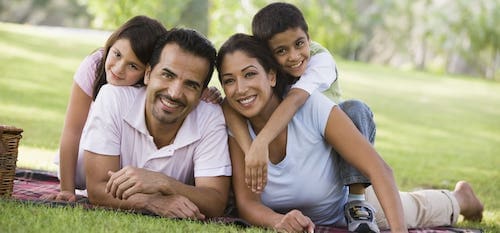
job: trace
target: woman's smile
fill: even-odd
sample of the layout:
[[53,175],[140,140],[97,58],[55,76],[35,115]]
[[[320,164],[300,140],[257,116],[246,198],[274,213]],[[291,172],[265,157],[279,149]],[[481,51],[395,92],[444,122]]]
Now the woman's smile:
[[237,101],[242,105],[247,106],[251,104],[256,98],[258,96],[254,95],[251,95],[253,96],[249,96],[242,98],[238,99]]

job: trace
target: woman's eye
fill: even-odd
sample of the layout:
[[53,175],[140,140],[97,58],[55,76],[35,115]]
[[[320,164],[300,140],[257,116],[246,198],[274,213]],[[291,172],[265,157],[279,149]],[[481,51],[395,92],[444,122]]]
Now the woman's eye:
[[256,72],[249,72],[245,74],[245,77],[251,77],[257,74]]

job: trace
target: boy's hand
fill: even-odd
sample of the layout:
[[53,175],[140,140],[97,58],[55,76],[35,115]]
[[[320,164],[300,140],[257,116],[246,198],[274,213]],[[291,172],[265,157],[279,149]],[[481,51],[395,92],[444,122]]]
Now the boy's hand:
[[268,145],[263,143],[259,143],[253,142],[245,158],[245,181],[247,185],[253,192],[258,193],[262,192],[267,183],[267,168],[269,160],[269,152]]
[[202,92],[201,99],[202,100],[209,103],[218,104],[222,103],[223,99],[221,94],[219,90],[215,87],[208,87]]

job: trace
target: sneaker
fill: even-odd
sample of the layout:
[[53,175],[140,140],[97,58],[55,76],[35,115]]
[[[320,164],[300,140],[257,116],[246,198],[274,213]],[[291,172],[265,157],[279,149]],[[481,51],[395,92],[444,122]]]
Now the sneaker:
[[347,221],[348,227],[349,232],[366,233],[379,233],[380,231],[375,221],[375,212],[373,207],[366,201],[355,200],[345,204],[344,209],[344,213]]

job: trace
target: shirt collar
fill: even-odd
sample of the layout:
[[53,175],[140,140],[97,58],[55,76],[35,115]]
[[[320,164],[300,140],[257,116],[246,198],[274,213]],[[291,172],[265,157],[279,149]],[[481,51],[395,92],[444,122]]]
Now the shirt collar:
[[[128,112],[124,117],[124,121],[126,122],[133,128],[145,135],[151,136],[146,126],[145,113],[146,91],[146,87],[142,87],[134,101],[131,106]],[[197,122],[199,111],[198,112],[199,107],[197,106],[192,112],[188,114],[177,134],[173,144],[176,148],[180,148],[188,145],[200,139],[201,135]],[[198,105],[206,103],[204,103],[201,100]]]

